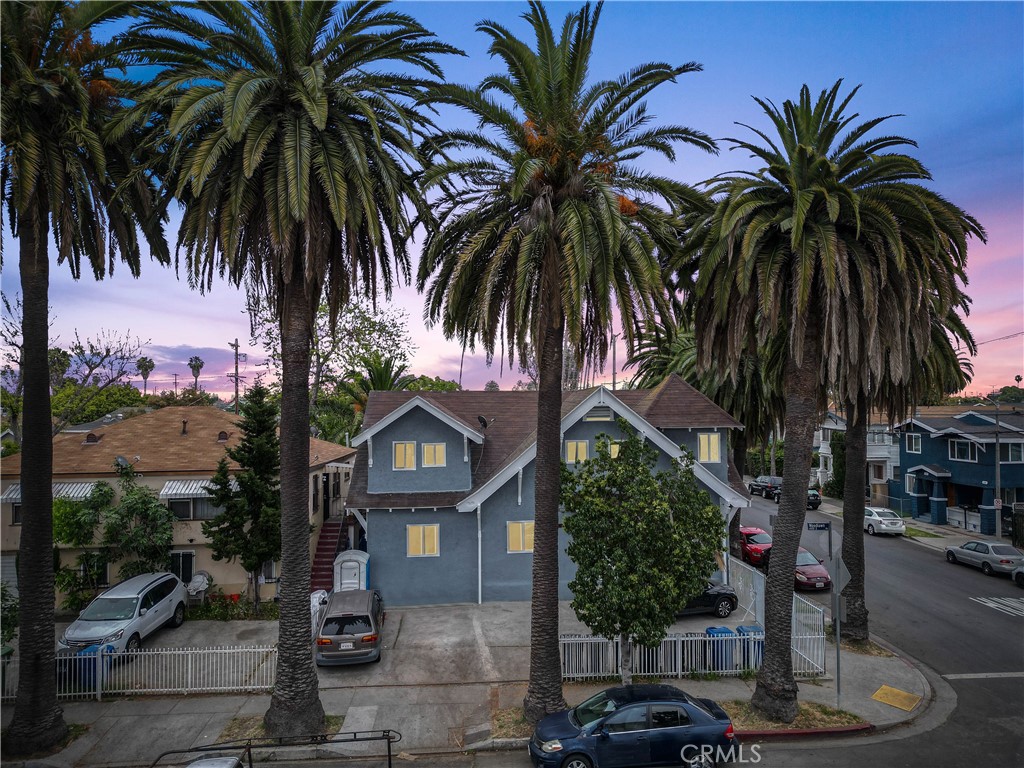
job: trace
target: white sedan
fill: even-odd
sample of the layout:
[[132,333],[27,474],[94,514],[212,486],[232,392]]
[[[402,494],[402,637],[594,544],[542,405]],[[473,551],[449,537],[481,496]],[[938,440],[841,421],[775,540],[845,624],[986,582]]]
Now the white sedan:
[[863,528],[869,535],[882,534],[905,535],[906,527],[901,517],[891,510],[885,508],[865,507]]

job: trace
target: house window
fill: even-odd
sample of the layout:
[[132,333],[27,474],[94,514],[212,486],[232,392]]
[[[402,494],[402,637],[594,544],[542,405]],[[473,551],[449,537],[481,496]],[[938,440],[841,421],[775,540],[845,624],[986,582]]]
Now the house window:
[[341,494],[341,472],[334,472],[332,478],[332,498],[339,498]]
[[108,564],[104,558],[98,553],[85,553],[79,567],[79,571],[86,583],[96,586],[107,586],[109,583],[108,570]]
[[881,481],[885,479],[885,466],[881,464],[872,464],[872,478],[877,481]]
[[529,553],[533,552],[534,544],[534,521],[511,521],[507,523],[507,553]]
[[192,517],[192,512],[191,501],[188,499],[170,499],[167,503],[168,508],[170,509],[178,520],[190,520]]
[[170,558],[169,570],[173,573],[183,582],[188,585],[194,576],[195,564],[195,551],[171,551]]
[[210,520],[214,518],[223,511],[223,508],[215,506],[211,498],[197,498],[192,500],[193,510],[193,519],[200,520]]
[[262,578],[264,583],[273,583],[277,581],[277,565],[275,561],[265,561],[261,569],[260,576]]
[[566,441],[566,462],[569,464],[576,464],[586,461],[588,457],[588,441],[582,441],[576,440],[574,441]]
[[912,474],[907,474],[905,477],[905,487],[906,493],[911,494],[916,493],[917,489],[916,484],[917,477]]
[[423,454],[422,463],[422,467],[442,467],[446,466],[446,447],[445,443],[424,443],[422,447]]
[[1024,462],[1024,442],[1000,443],[1000,463],[1020,463]]
[[439,524],[421,524],[419,525],[407,525],[407,557],[435,557],[439,555]]
[[698,461],[702,463],[720,463],[721,459],[720,452],[720,435],[717,433],[702,433],[698,435]]
[[617,459],[619,454],[620,446],[620,441],[611,441],[608,446],[610,458]]
[[975,443],[964,440],[951,440],[949,443],[949,459],[954,461],[977,462],[977,447]]
[[908,453],[914,453],[919,454],[922,452],[921,441],[921,435],[917,433],[908,433],[906,437],[906,449]]
[[20,503],[13,503],[12,506],[12,525],[20,525],[22,522],[22,511]]
[[393,466],[394,470],[415,470],[416,466],[415,450],[416,442],[395,442],[393,445]]

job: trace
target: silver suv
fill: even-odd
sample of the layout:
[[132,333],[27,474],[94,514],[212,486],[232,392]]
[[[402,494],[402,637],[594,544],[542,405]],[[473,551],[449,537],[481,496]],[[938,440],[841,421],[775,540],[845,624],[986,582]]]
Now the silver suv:
[[187,592],[184,584],[173,573],[165,572],[139,575],[114,586],[94,599],[71,625],[65,631],[58,642],[58,650],[76,651],[92,645],[113,645],[118,652],[139,650],[142,640],[164,625],[178,627],[183,623]]

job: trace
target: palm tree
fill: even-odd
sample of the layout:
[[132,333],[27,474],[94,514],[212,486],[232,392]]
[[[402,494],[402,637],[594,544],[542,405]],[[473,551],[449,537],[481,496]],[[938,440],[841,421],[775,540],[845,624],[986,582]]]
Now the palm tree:
[[118,255],[134,277],[139,275],[141,251],[137,232],[140,227],[155,259],[166,264],[170,257],[162,230],[164,218],[150,176],[133,172],[140,162],[133,149],[142,145],[137,129],[112,136],[107,130],[121,109],[121,98],[131,98],[128,86],[108,76],[107,66],[117,66],[109,47],[92,41],[92,30],[100,24],[122,17],[132,10],[132,3],[6,2],[0,5],[0,83],[0,133],[3,143],[2,170],[2,203],[19,246],[19,266],[24,302],[22,321],[24,396],[21,490],[24,511],[19,554],[19,589],[22,601],[19,646],[21,662],[13,719],[4,739],[5,752],[27,755],[59,743],[68,730],[57,702],[53,634],[54,604],[51,417],[48,362],[48,327],[49,239],[56,243],[58,262],[66,262],[74,278],[80,278],[84,260],[96,279],[102,279]]
[[[699,362],[704,366],[734,373],[745,349],[784,333],[787,350],[784,378],[787,455],[766,595],[766,649],[752,704],[769,717],[791,723],[797,712],[797,690],[790,661],[792,573],[804,517],[814,427],[823,411],[826,386],[833,385],[842,397],[856,396],[874,364],[862,345],[878,344],[883,333],[920,337],[921,319],[911,317],[927,298],[921,294],[905,308],[887,306],[888,286],[905,284],[908,299],[915,295],[911,287],[928,285],[919,275],[943,281],[937,291],[954,279],[941,263],[965,264],[967,236],[982,234],[976,221],[915,181],[929,178],[926,170],[912,157],[882,150],[913,143],[899,136],[866,137],[885,117],[850,126],[858,116],[844,113],[857,88],[839,100],[840,81],[813,101],[805,85],[797,102],[785,101],[781,110],[766,100],[755,99],[772,122],[777,137],[752,128],[764,145],[733,139],[729,141],[765,163],[759,171],[722,176],[709,183],[717,207],[692,230],[701,250],[696,305]],[[912,320],[908,329],[895,328],[889,317]],[[932,259],[915,259],[918,250]]]
[[697,65],[642,64],[616,80],[588,83],[588,71],[600,9],[587,6],[566,16],[560,35],[554,33],[543,5],[534,1],[525,15],[535,37],[534,49],[496,22],[482,21],[476,27],[490,38],[490,53],[502,61],[507,71],[485,78],[479,86],[446,85],[433,91],[432,101],[460,106],[480,121],[478,131],[449,131],[433,145],[442,156],[425,174],[426,187],[440,187],[445,193],[439,211],[440,229],[427,236],[417,284],[427,291],[426,317],[471,350],[479,342],[491,358],[499,341],[511,360],[530,342],[537,351],[539,398],[536,438],[535,545],[533,559],[530,682],[524,705],[531,720],[563,707],[558,642],[558,513],[563,342],[567,342],[580,363],[606,359],[613,314],[617,308],[627,344],[632,344],[642,320],[668,306],[656,254],[678,247],[677,228],[672,212],[697,193],[678,183],[634,170],[627,162],[650,150],[674,160],[674,145],[681,141],[714,152],[714,142],[704,134],[678,126],[652,127],[642,99],[656,87],[701,67]]
[[144,382],[144,395],[147,395],[148,381],[149,376],[155,367],[154,361],[150,358],[146,356],[141,356],[136,362],[136,367]]
[[350,371],[347,380],[339,381],[338,390],[352,399],[352,407],[357,413],[364,412],[370,391],[394,391],[407,389],[417,378],[407,373],[408,365],[391,356],[385,357],[378,353],[373,353],[360,358],[361,369]]
[[194,377],[194,388],[197,392],[199,388],[198,383],[199,375],[205,364],[201,358],[197,356],[191,356],[188,362],[188,365]]
[[324,296],[333,320],[354,291],[373,296],[380,286],[388,297],[395,279],[409,279],[410,212],[429,220],[429,212],[414,183],[416,139],[430,125],[413,103],[422,95],[429,76],[442,76],[434,57],[453,51],[407,15],[383,9],[381,2],[342,5],[332,0],[291,3],[254,1],[242,3],[221,1],[149,6],[146,21],[136,26],[133,43],[141,61],[166,67],[155,76],[152,99],[158,107],[168,106],[173,190],[185,209],[178,236],[192,284],[207,291],[218,273],[248,288],[251,306],[272,306],[280,325],[282,374],[281,423],[282,569],[279,649],[275,688],[264,722],[270,735],[322,734],[324,715],[311,655],[308,464],[310,344],[317,310]]

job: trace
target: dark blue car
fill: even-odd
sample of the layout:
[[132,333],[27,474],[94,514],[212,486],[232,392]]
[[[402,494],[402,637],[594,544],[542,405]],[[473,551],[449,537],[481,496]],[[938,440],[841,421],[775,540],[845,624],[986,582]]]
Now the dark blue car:
[[645,766],[706,766],[732,759],[727,756],[734,747],[738,748],[731,721],[725,711],[712,700],[695,698],[677,688],[666,685],[634,685],[612,688],[599,693],[572,709],[547,716],[538,723],[529,745],[533,765],[554,768],[641,768]]

